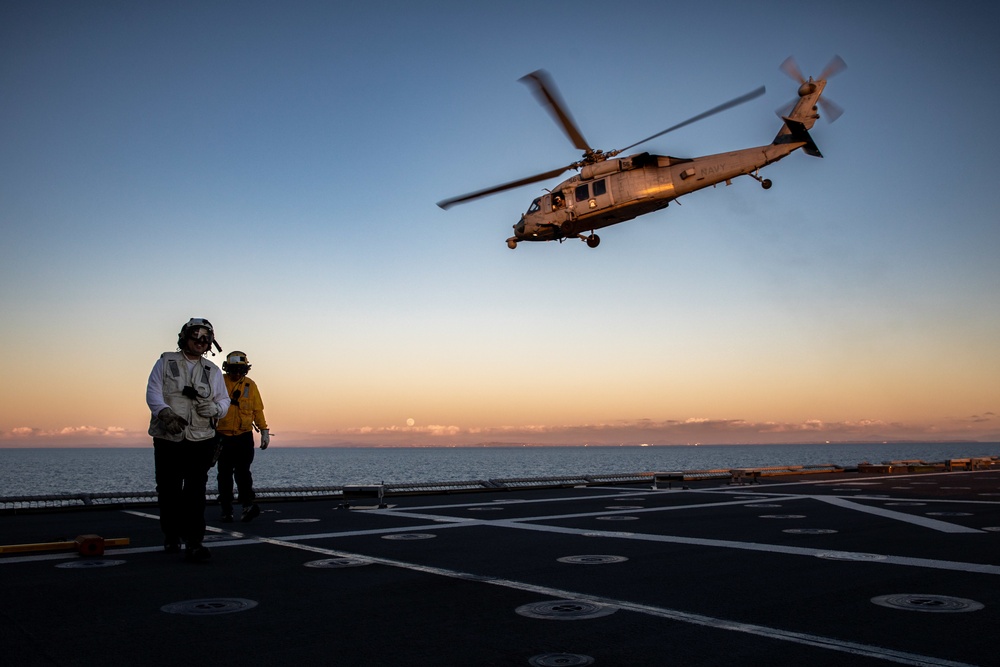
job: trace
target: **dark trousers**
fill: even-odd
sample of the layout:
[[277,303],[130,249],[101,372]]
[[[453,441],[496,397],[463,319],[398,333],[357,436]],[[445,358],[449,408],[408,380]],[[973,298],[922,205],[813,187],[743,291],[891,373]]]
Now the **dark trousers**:
[[221,436],[221,451],[217,465],[218,498],[224,514],[231,514],[234,497],[234,478],[238,491],[238,500],[245,510],[255,501],[252,476],[250,468],[254,459],[255,447],[252,430],[235,436]]
[[183,440],[179,443],[154,437],[155,474],[161,529],[167,542],[179,542],[181,538],[190,546],[201,546],[205,531],[205,516],[207,475],[215,452],[216,440],[196,441]]

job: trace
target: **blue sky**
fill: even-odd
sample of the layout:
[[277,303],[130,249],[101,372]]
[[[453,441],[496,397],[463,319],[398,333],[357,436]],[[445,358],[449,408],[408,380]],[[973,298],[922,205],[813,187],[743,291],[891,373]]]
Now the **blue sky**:
[[[145,444],[143,390],[150,366],[189,317],[208,317],[224,347],[248,352],[275,432],[288,444],[465,444],[477,442],[761,442],[918,438],[1000,439],[1000,248],[997,108],[1000,53],[994,34],[998,10],[990,3],[851,2],[831,4],[725,2],[690,6],[629,2],[374,2],[352,9],[325,2],[8,2],[0,6],[0,216],[6,239],[0,251],[1,338],[9,352],[0,364],[0,444]],[[849,64],[825,91],[846,113],[834,125],[821,120],[812,133],[825,159],[795,154],[764,171],[775,185],[766,193],[750,178],[693,194],[665,210],[603,231],[599,249],[575,242],[505,246],[511,227],[545,182],[442,211],[435,201],[570,163],[580,156],[518,78],[540,67],[550,71],[590,145],[607,150],[624,146],[763,84],[766,96],[639,147],[650,152],[690,157],[769,143],[781,125],[774,111],[795,97],[796,86],[777,67],[790,54],[806,74],[817,75],[835,53]]]

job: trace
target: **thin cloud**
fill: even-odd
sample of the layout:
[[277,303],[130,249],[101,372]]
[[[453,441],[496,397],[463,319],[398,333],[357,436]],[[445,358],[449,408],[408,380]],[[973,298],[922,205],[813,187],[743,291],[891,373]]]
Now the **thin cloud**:
[[[653,444],[751,444],[841,441],[869,441],[919,439],[974,439],[977,434],[969,422],[941,424],[917,424],[868,419],[852,421],[829,421],[810,419],[799,422],[755,422],[742,419],[720,419],[701,417],[657,421],[646,418],[602,423],[590,423],[571,425],[530,425],[482,427],[462,427],[451,425],[365,427],[335,431],[327,434],[329,438],[354,444],[419,445],[447,444],[451,445],[518,444],[550,445]],[[989,440],[992,434],[981,432],[984,438]]]
[[83,425],[81,426],[68,426],[57,429],[41,429],[27,426],[15,427],[6,432],[0,433],[0,439],[6,440],[17,439],[77,439],[81,437],[92,438],[105,438],[120,439],[138,435],[134,432],[130,432],[125,428],[116,426],[99,427],[95,426]]
[[[996,413],[987,413],[940,423],[905,423],[870,419],[835,421],[809,419],[797,422],[755,421],[700,417],[660,420],[645,418],[607,422],[555,425],[517,425],[464,427],[452,424],[368,426],[305,432],[280,432],[274,443],[286,446],[388,446],[589,445],[779,444],[826,442],[929,440],[967,440],[994,441],[1000,437],[989,425],[996,423]],[[84,425],[48,430],[27,426],[19,426],[0,434],[0,441],[7,446],[64,446],[69,445],[110,446],[140,446],[149,442],[145,431],[131,431],[119,426],[100,427]]]

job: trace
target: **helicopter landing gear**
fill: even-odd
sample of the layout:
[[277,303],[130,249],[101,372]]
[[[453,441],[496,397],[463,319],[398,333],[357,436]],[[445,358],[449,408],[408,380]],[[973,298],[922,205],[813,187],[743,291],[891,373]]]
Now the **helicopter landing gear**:
[[752,173],[747,175],[761,183],[762,188],[766,190],[771,188],[772,184],[771,180],[766,178],[762,178],[756,173]]
[[508,248],[513,249],[511,250],[516,249],[517,245],[517,239],[514,237],[512,237],[507,240],[507,244]]
[[586,243],[590,248],[596,248],[600,242],[600,237],[593,233],[585,238],[581,237]]

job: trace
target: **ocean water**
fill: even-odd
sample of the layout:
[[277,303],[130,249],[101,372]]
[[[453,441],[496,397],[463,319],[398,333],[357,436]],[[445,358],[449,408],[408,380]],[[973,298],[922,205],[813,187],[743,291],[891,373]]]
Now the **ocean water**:
[[[859,463],[909,459],[936,461],[957,457],[1000,456],[1000,443],[965,443],[865,444],[801,445],[742,445],[581,447],[399,448],[273,448],[257,452],[252,470],[256,487],[331,486],[354,484],[433,482],[525,477],[535,477],[794,465],[835,464],[849,467]],[[155,484],[152,446],[145,448],[120,448],[0,449],[0,498],[10,496],[153,491]],[[210,474],[210,488],[214,483],[214,470]]]

